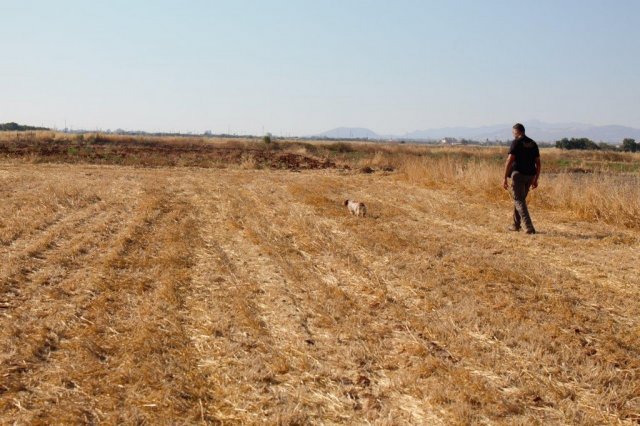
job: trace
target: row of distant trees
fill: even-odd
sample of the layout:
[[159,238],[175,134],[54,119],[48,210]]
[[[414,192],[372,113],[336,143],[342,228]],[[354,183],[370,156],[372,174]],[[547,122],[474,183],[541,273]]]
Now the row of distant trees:
[[619,147],[605,143],[597,143],[587,138],[564,138],[556,142],[555,146],[560,149],[573,150],[621,150],[627,152],[640,152],[640,143],[638,143],[633,139],[628,138],[624,139],[622,145]]
[[49,130],[48,128],[31,126],[23,125],[18,124],[14,122],[10,122],[8,123],[0,123],[0,131],[30,131],[45,130]]

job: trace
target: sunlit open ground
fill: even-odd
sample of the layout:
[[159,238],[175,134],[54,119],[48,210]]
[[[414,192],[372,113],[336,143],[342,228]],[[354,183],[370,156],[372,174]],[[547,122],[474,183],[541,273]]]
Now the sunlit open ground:
[[[489,201],[464,191],[415,183],[392,172],[367,174],[341,170],[293,171],[35,164],[0,161],[0,423],[265,423],[435,424],[468,423],[529,424],[631,424],[640,421],[640,232],[638,228],[595,220],[579,220],[569,211],[534,205],[531,210],[539,235],[507,232],[511,206],[508,196]],[[370,213],[366,219],[349,216],[342,203],[346,197],[366,202]]]

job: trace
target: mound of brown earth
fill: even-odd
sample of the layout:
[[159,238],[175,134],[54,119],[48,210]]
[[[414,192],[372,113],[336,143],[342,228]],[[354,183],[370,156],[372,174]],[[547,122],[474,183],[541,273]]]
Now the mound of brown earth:
[[289,153],[284,153],[278,154],[272,160],[271,167],[275,168],[296,169],[320,169],[335,168],[336,164],[328,159],[320,160],[315,158],[297,154]]
[[257,167],[263,167],[277,169],[306,170],[337,168],[336,163],[327,159],[319,159],[313,156],[277,150],[272,150],[265,147],[232,147],[201,143],[174,144],[141,140],[115,140],[100,138],[88,142],[67,140],[60,141],[48,140],[0,141],[0,158],[29,158],[39,162],[85,163],[152,166],[183,166],[216,167],[238,164],[251,159]]

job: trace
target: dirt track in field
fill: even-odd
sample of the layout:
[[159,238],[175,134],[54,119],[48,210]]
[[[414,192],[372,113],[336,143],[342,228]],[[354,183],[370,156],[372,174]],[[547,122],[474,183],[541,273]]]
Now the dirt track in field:
[[[577,223],[562,214],[532,209],[539,235],[508,234],[509,200],[491,205],[453,192],[409,185],[392,174],[359,174],[333,170],[294,172],[261,170],[143,169],[104,166],[0,165],[0,423],[43,423],[311,423],[445,424],[456,423],[632,423],[640,420],[640,233],[597,223]],[[367,202],[370,216],[364,219],[348,216],[341,202],[347,197]]]

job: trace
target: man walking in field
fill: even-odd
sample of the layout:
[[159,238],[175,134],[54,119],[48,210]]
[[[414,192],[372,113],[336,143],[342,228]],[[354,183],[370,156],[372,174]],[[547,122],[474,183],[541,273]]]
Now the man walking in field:
[[531,139],[525,135],[525,129],[522,124],[518,123],[513,126],[512,132],[514,137],[505,166],[504,180],[503,185],[505,189],[509,189],[508,178],[512,178],[511,193],[514,200],[513,224],[509,229],[513,231],[520,231],[523,221],[527,234],[535,234],[536,232],[531,219],[526,202],[526,198],[530,188],[533,189],[537,188],[541,167],[539,149],[536,143]]

